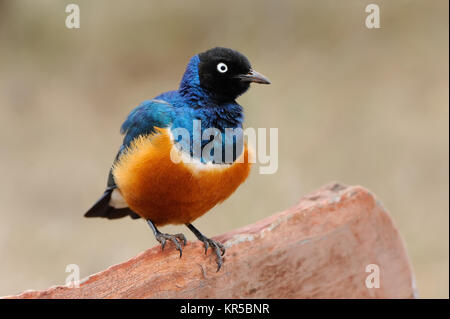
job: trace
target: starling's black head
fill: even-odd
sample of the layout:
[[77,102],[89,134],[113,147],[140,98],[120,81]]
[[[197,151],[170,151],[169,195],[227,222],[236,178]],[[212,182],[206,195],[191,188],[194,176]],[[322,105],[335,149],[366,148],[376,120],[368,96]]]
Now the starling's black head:
[[248,90],[251,82],[269,84],[269,80],[252,69],[249,61],[244,55],[234,50],[220,47],[217,47],[199,54],[200,62],[198,66],[198,70],[200,85],[212,93],[219,98],[235,100],[234,99]]

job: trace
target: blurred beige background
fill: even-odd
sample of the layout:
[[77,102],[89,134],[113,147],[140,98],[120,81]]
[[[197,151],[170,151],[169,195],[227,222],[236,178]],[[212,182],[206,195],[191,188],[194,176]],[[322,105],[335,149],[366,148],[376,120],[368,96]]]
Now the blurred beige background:
[[[248,56],[255,68],[272,79],[272,86],[255,86],[238,101],[246,108],[246,126],[279,128],[279,171],[273,175],[259,175],[255,168],[250,178],[229,200],[196,222],[200,230],[211,236],[251,223],[293,205],[305,194],[332,180],[363,185],[375,193],[389,210],[405,241],[414,267],[420,297],[449,297],[449,180],[448,1],[375,1],[381,8],[381,30],[365,29],[365,6],[372,1],[129,1],[75,1],[81,8],[81,29],[65,29],[65,1],[0,1],[0,218],[0,295],[16,294],[26,289],[42,289],[65,282],[67,264],[79,264],[83,277],[125,260],[157,243],[143,221],[86,219],[82,215],[103,192],[109,167],[121,142],[119,127],[129,111],[142,101],[177,86],[187,62],[192,55],[217,45],[235,48]],[[184,227],[167,227],[165,231],[189,232]]]

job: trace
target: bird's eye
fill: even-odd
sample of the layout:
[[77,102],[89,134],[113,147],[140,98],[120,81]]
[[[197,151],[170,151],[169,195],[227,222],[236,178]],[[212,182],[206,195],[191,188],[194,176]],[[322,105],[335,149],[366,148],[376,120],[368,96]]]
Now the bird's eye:
[[224,73],[227,72],[228,68],[226,64],[221,62],[222,63],[218,63],[217,65],[217,69],[220,73]]

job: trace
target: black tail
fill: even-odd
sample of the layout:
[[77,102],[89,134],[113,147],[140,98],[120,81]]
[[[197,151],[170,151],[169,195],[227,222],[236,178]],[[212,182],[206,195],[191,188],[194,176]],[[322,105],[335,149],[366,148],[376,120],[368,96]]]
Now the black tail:
[[108,187],[105,191],[101,198],[85,213],[84,217],[100,217],[110,219],[115,219],[124,217],[129,216],[133,219],[137,219],[141,217],[129,208],[123,208],[117,209],[109,205],[111,197],[112,192],[117,187]]

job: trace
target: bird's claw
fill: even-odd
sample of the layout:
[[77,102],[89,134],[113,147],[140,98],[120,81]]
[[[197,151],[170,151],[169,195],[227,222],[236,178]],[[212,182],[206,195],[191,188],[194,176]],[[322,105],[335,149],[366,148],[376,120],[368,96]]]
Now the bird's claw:
[[180,259],[182,255],[182,246],[179,244],[181,243],[185,246],[187,241],[185,236],[181,233],[173,235],[162,233],[156,235],[156,238],[161,245],[161,249],[164,250],[165,246],[167,240],[169,240],[173,243],[180,254]]
[[223,257],[222,257],[225,253],[225,247],[219,242],[205,237],[202,241],[204,244],[205,250],[205,254],[206,254],[209,247],[211,247],[214,251],[216,255],[216,261],[218,266],[217,271],[217,273],[220,269],[223,263]]

